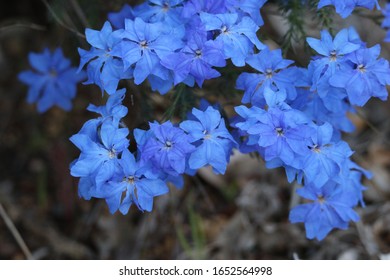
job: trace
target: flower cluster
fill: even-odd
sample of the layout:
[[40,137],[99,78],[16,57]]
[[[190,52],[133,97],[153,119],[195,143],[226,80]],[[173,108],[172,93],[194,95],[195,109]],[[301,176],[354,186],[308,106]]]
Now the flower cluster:
[[307,69],[291,66],[293,61],[283,59],[279,50],[271,51],[267,49],[247,58],[247,63],[260,73],[242,73],[237,80],[237,88],[245,91],[242,102],[251,104],[250,109],[242,105],[235,108],[239,117],[233,122],[242,139],[241,148],[242,152],[255,151],[262,156],[269,168],[284,167],[289,181],[296,180],[305,186],[298,191],[298,195],[315,202],[297,206],[290,212],[290,222],[305,222],[308,238],[323,239],[332,228],[346,229],[349,221],[355,221],[359,218],[352,208],[362,203],[362,192],[365,188],[361,185],[360,180],[363,175],[370,177],[370,174],[352,162],[350,157],[353,153],[348,144],[341,139],[341,131],[349,132],[354,129],[347,116],[347,112],[353,112],[353,106],[363,106],[372,97],[377,97],[383,100],[387,98],[386,86],[390,84],[390,69],[388,61],[378,57],[380,49],[379,45],[368,48],[353,28],[341,30],[333,39],[328,31],[321,31],[321,39],[307,38],[307,42],[319,55],[313,57]]
[[[260,42],[256,33],[263,24],[260,10],[267,0],[149,0],[135,7],[124,5],[120,11],[109,15],[101,30],[85,29],[86,39],[91,46],[89,50],[79,49],[80,61],[78,77],[58,49],[52,56],[46,49],[42,55],[30,54],[30,62],[39,73],[27,72],[20,73],[20,79],[30,85],[29,102],[38,101],[38,109],[45,112],[53,103],[70,110],[70,101],[75,95],[75,83],[81,80],[85,67],[88,79],[83,84],[95,84],[110,96],[104,106],[89,105],[88,110],[100,114],[97,118],[87,121],[78,133],[69,138],[80,151],[80,156],[70,165],[71,175],[79,178],[79,196],[85,199],[98,198],[106,200],[111,213],[118,211],[126,215],[132,203],[142,211],[152,211],[154,198],[169,192],[168,181],[177,187],[183,186],[183,174],[194,175],[199,168],[209,165],[216,174],[224,174],[233,149],[237,148],[244,153],[256,152],[263,158],[268,168],[283,167],[289,182],[296,181],[303,186],[296,193],[303,199],[311,201],[294,207],[289,216],[291,223],[305,223],[307,237],[321,240],[334,228],[347,229],[349,222],[360,219],[353,209],[360,204],[364,207],[362,178],[372,175],[351,160],[353,151],[342,138],[342,132],[352,132],[354,128],[347,114],[353,113],[356,106],[363,106],[373,97],[386,100],[388,94],[386,88],[390,83],[390,69],[388,61],[379,57],[380,45],[368,47],[353,28],[343,29],[333,37],[326,29],[322,31],[319,38],[307,38],[307,43],[316,53],[306,68],[294,66],[294,61],[283,58],[281,49],[272,49]],[[242,105],[234,107],[237,115],[228,121],[229,129],[219,109],[205,102],[188,113],[187,119],[176,123],[151,121],[147,130],[126,128],[124,118],[129,110],[122,104],[126,89],[118,89],[121,80],[133,79],[136,86],[148,80],[152,89],[164,94],[175,86],[202,87],[205,81],[221,76],[218,67],[226,67],[228,59],[234,67],[250,66],[253,71],[240,73],[236,81],[236,89],[243,92]],[[318,9],[330,5],[344,18],[350,15],[355,7],[379,8],[377,0],[319,0]],[[389,8],[385,9],[383,27],[390,28],[388,20]]]
[[259,51],[265,47],[257,38],[256,32],[263,23],[259,10],[266,1],[250,0],[187,1],[181,0],[159,1],[148,1],[133,8],[126,4],[119,13],[110,13],[109,19],[100,31],[86,29],[86,36],[88,43],[93,47],[89,50],[78,49],[81,57],[80,69],[87,65],[88,80],[87,84],[93,83],[98,85],[109,94],[115,93],[119,80],[134,78],[134,82],[138,85],[148,80],[153,90],[157,90],[163,94],[169,91],[173,85],[184,83],[191,87],[196,83],[200,88],[205,80],[219,77],[220,73],[213,67],[225,67],[227,58],[231,60],[235,66],[245,66],[245,58],[254,52],[255,46]]
[[[134,8],[126,5],[117,13],[112,13],[101,31],[86,29],[87,40],[93,47],[87,51],[79,49],[81,57],[80,69],[87,65],[88,83],[95,83],[110,95],[106,107],[89,107],[103,116],[87,123],[71,140],[81,150],[81,154],[71,167],[72,176],[80,177],[79,193],[86,199],[93,197],[106,199],[111,212],[118,210],[125,214],[133,203],[141,210],[151,211],[154,197],[168,192],[167,181],[181,188],[183,174],[193,175],[200,167],[210,165],[217,174],[224,174],[233,148],[238,147],[243,152],[258,152],[270,168],[283,167],[290,182],[295,180],[304,186],[296,192],[302,197],[314,202],[299,205],[291,210],[289,221],[305,223],[308,238],[323,239],[333,228],[346,229],[350,221],[358,221],[358,216],[353,209],[359,204],[364,205],[362,192],[366,189],[360,182],[363,176],[370,177],[369,173],[351,161],[352,149],[341,138],[341,132],[351,132],[354,128],[347,116],[357,106],[363,106],[372,97],[387,99],[386,86],[390,84],[389,62],[379,57],[380,46],[367,47],[353,28],[341,30],[333,39],[327,30],[321,31],[321,39],[307,38],[307,43],[318,53],[306,68],[294,67],[294,61],[283,58],[281,50],[271,50],[259,41],[256,32],[263,23],[258,11],[266,1],[235,0],[195,1],[148,1]],[[152,88],[163,94],[179,83],[192,87],[196,83],[200,88],[206,79],[217,78],[220,74],[215,67],[224,67],[228,58],[235,67],[250,65],[255,71],[240,73],[235,88],[244,91],[242,102],[251,106],[236,106],[237,116],[231,120],[234,138],[228,130],[219,111],[208,105],[193,110],[180,124],[151,122],[148,130],[134,129],[133,134],[137,148],[132,154],[129,150],[128,129],[120,126],[125,110],[119,101],[125,93],[116,89],[121,79],[133,78],[136,85],[148,80]],[[372,9],[376,2],[319,1],[319,8],[334,3],[337,12],[346,17],[356,5]]]
[[149,124],[150,130],[134,129],[134,136],[137,146],[137,150],[134,155],[129,149],[129,129],[124,127],[121,120],[127,113],[127,108],[121,104],[125,94],[125,90],[123,89],[111,94],[105,106],[99,106],[89,105],[88,110],[100,114],[99,118],[93,119],[85,123],[81,130],[69,139],[81,150],[80,156],[71,165],[71,175],[80,178],[79,185],[79,194],[83,199],[100,198],[105,199],[112,214],[118,210],[125,215],[133,203],[142,211],[151,211],[153,206],[153,198],[168,192],[167,182],[173,182],[178,188],[183,185],[182,174],[195,174],[197,169],[210,164],[217,173],[224,173],[232,150],[237,145],[235,141],[227,130],[219,111],[210,106],[203,111],[194,108],[192,112],[194,120],[188,120],[174,126],[170,121],[160,124],[156,122]]

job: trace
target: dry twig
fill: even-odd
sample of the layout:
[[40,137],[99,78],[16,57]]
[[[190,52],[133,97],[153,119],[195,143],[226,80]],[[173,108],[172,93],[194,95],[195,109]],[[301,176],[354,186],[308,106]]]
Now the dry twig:
[[19,246],[25,255],[27,259],[33,259],[32,255],[30,251],[19,232],[18,231],[15,226],[11,219],[3,207],[1,203],[0,204],[0,215],[3,219],[7,227],[10,231],[11,233],[14,237]]

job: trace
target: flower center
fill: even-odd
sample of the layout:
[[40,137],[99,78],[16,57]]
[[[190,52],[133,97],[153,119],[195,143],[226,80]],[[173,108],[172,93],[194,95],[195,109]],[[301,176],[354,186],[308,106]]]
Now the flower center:
[[321,151],[320,147],[316,144],[313,146],[309,148],[313,151],[313,152],[320,153]]
[[59,75],[58,74],[56,70],[55,69],[51,69],[49,73],[50,77],[55,78]]
[[318,197],[318,201],[320,204],[324,204],[326,202],[325,198],[321,195]]
[[168,140],[168,141],[165,142],[165,148],[167,149],[171,149],[173,145],[173,143],[172,142]]
[[273,73],[272,69],[266,69],[265,74],[266,74],[266,78],[270,79],[271,78],[273,77]]
[[108,151],[108,155],[110,159],[112,159],[116,157],[116,153],[114,149],[112,149]]
[[130,184],[132,185],[135,183],[135,179],[134,176],[130,176],[126,178],[125,181]]
[[142,41],[138,44],[142,47],[140,48],[146,48],[147,46],[147,41],[145,40]]
[[334,50],[330,52],[330,61],[336,61],[337,59],[337,52]]
[[366,71],[366,69],[364,65],[362,64],[361,64],[357,66],[358,71],[362,72],[360,73],[365,73]]
[[276,132],[278,136],[282,136],[284,133],[283,128],[278,127],[278,128],[275,129]]
[[164,2],[163,6],[162,4],[162,9],[165,13],[166,12],[169,10],[169,4],[167,2]]
[[195,56],[198,58],[201,57],[202,54],[201,50],[196,50],[195,52]]

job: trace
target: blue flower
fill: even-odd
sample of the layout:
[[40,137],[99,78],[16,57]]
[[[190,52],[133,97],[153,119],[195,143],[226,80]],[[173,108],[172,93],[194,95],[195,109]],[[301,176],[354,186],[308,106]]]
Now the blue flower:
[[356,7],[364,7],[371,10],[376,6],[378,10],[380,7],[377,0],[320,0],[318,4],[318,9],[319,9],[325,6],[332,5],[335,7],[337,13],[341,15],[342,18],[345,18],[349,16],[355,8]]
[[31,52],[29,55],[29,61],[34,71],[30,70],[24,71],[19,74],[19,80],[29,86],[27,102],[32,103],[37,103],[37,109],[41,114],[56,105],[65,110],[68,111],[72,108],[72,100],[76,94],[76,85],[86,77],[84,72],[77,73],[76,68],[72,67],[70,60],[65,58],[61,49],[57,48],[52,54],[47,48],[41,53],[35,53]]
[[363,192],[367,189],[361,182],[363,176],[368,179],[372,179],[372,174],[368,171],[364,169],[352,161],[348,159],[346,163],[342,170],[340,176],[334,178],[333,181],[337,182],[339,185],[343,186],[345,193],[348,193],[348,197],[352,206],[356,206],[359,204],[364,207],[365,205],[363,198]]
[[122,8],[119,12],[112,12],[108,14],[108,19],[112,25],[113,26],[117,29],[124,29],[125,27],[125,19],[134,19],[134,13],[132,7],[127,4],[124,4]]
[[101,106],[97,106],[90,104],[87,108],[88,111],[97,113],[102,116],[98,119],[103,123],[107,118],[111,118],[112,123],[117,126],[118,126],[121,119],[127,114],[128,110],[127,106],[122,105],[122,102],[125,97],[126,89],[122,89],[109,96],[107,100],[105,105]]
[[352,132],[355,128],[351,121],[346,114],[349,112],[353,112],[353,109],[349,103],[345,99],[345,94],[342,94],[340,99],[339,92],[330,93],[323,99],[316,90],[299,89],[296,100],[290,104],[292,108],[299,109],[310,119],[318,124],[330,123],[336,131],[341,130],[347,132]]
[[343,141],[333,141],[333,127],[328,123],[324,123],[323,125],[313,126],[316,132],[312,134],[306,143],[309,153],[305,153],[303,157],[303,171],[305,175],[305,183],[312,183],[319,187],[320,187],[328,181],[333,178],[340,175],[341,170],[346,163],[348,159],[353,153],[347,143]]
[[192,85],[195,83],[190,81],[194,79],[200,88],[205,80],[215,78],[220,76],[219,72],[212,68],[213,66],[222,67],[226,65],[226,62],[222,50],[222,44],[211,40],[207,40],[198,36],[193,36],[179,52],[171,54],[162,59],[161,64],[167,68],[172,70],[174,74],[174,83],[175,85],[186,80],[186,84]]
[[294,223],[301,222],[305,223],[306,234],[307,238],[311,239],[315,238],[319,240],[323,240],[331,230],[335,228],[342,229],[347,229],[349,221],[358,221],[359,217],[356,212],[351,208],[354,206],[353,198],[349,197],[348,192],[344,192],[344,187],[333,182],[329,182],[321,188],[319,188],[308,185],[303,188],[297,190],[297,193],[304,198],[314,202],[296,206],[292,209],[289,216],[290,222]]
[[90,104],[87,108],[88,111],[94,112],[100,114],[100,117],[93,119],[91,119],[84,123],[78,134],[82,134],[86,135],[94,142],[99,142],[100,140],[99,131],[101,124],[107,120],[111,122],[114,126],[119,127],[120,122],[122,118],[126,115],[128,111],[127,107],[122,105],[122,101],[125,96],[125,89],[122,89],[111,95],[109,97],[105,105],[101,106],[97,106]]
[[212,14],[218,14],[225,13],[227,10],[226,4],[226,0],[189,0],[184,3],[184,7],[182,11],[182,17],[185,18],[190,18],[199,13],[204,12]]
[[[257,139],[257,143],[253,143],[262,148],[264,158],[266,162],[273,161],[279,161],[285,166],[292,166],[297,168],[302,167],[298,159],[299,157],[308,153],[306,142],[313,130],[307,125],[308,121],[304,115],[300,112],[292,109],[285,111],[283,111],[277,108],[271,108],[267,111],[256,109],[260,112],[252,111],[255,114],[249,114],[249,119],[241,123],[237,123],[236,126],[250,135],[254,135]],[[241,109],[237,111],[239,113],[243,110]]]
[[288,103],[291,107],[302,111],[313,121],[318,124],[322,124],[326,122],[330,123],[335,129],[347,132],[352,132],[355,128],[347,116],[347,112],[354,112],[353,108],[349,103],[344,89],[334,87],[329,84],[329,78],[333,76],[329,72],[314,84],[313,80],[314,80],[313,76],[317,66],[316,61],[312,61],[309,65],[308,70],[299,69],[301,73],[300,77],[300,81],[297,81],[298,93],[296,99]]
[[132,73],[131,69],[127,69],[124,72],[122,60],[115,56],[112,52],[113,47],[121,40],[119,39],[112,30],[110,23],[106,21],[101,31],[92,30],[87,28],[85,32],[87,41],[93,47],[88,51],[78,48],[81,59],[79,69],[80,70],[88,63],[87,69],[88,79],[84,84],[95,84],[99,86],[103,92],[104,89],[108,94],[112,94],[116,92],[120,79],[128,79],[132,77]]
[[350,37],[351,33],[354,33],[354,31],[351,27],[351,29],[344,29],[339,32],[333,39],[329,32],[326,30],[321,31],[321,39],[312,38],[310,37],[306,40],[310,47],[316,51],[322,56],[315,60],[319,63],[316,72],[315,76],[316,82],[324,74],[324,70],[328,71],[327,68],[328,68],[332,75],[339,65],[345,62],[345,55],[346,55],[355,51],[361,47],[361,45],[357,43],[352,41]]
[[91,139],[88,135],[81,132],[72,136],[70,139],[74,145],[75,145],[80,149],[81,153],[78,159],[73,162],[71,166],[71,175],[75,177],[92,177],[97,188],[99,188],[118,171],[118,158],[123,151],[129,146],[129,141],[127,138],[129,131],[127,128],[119,128],[109,120],[107,120],[95,129],[98,131],[99,140]]
[[264,23],[260,13],[260,10],[267,1],[268,0],[226,0],[227,4],[226,4],[230,11],[234,13],[239,13],[243,16],[250,16],[255,23],[259,26],[262,26]]
[[258,40],[256,33],[259,28],[250,17],[244,17],[240,20],[237,14],[219,14],[215,15],[201,12],[200,17],[205,26],[207,31],[213,31],[217,32],[217,36],[215,40],[223,42],[223,50],[226,58],[231,58],[234,65],[237,66],[244,66],[246,57],[252,54],[254,45],[260,50],[266,47]]
[[347,92],[349,101],[353,105],[363,106],[372,97],[376,97],[386,101],[388,93],[385,85],[390,85],[390,69],[388,61],[382,58],[381,59],[377,59],[380,54],[380,46],[377,45],[371,48],[360,49],[352,53],[346,57],[347,61],[351,63],[343,67],[332,76],[329,81],[332,86],[343,88]]
[[347,55],[363,47],[363,44],[353,28],[341,30],[333,39],[327,30],[323,30],[321,33],[321,39],[307,38],[307,43],[321,55],[316,57],[309,63],[309,70],[311,77],[311,91],[317,91],[319,95],[324,101],[325,106],[332,111],[339,111],[342,105],[342,101],[345,97],[343,91],[330,85],[329,80],[335,73],[339,69],[347,66],[348,63],[346,59]]
[[296,67],[286,68],[295,61],[283,59],[280,48],[272,51],[266,48],[258,54],[253,55],[247,58],[246,62],[252,67],[261,73],[242,73],[237,79],[236,85],[237,89],[246,90],[242,99],[242,103],[250,103],[257,106],[262,107],[266,104],[266,100],[264,96],[264,92],[267,88],[273,91],[285,91],[287,94],[287,99],[294,100],[296,96],[296,89],[294,84],[298,77],[299,73]]
[[235,138],[239,145],[239,150],[244,153],[258,152],[263,155],[264,153],[263,148],[259,147],[257,144],[259,140],[260,136],[256,134],[252,135],[248,134],[247,132],[251,127],[257,123],[261,115],[266,114],[266,111],[262,109],[255,106],[248,108],[242,105],[234,108],[238,115],[233,117],[231,121],[230,120],[230,125],[237,129],[232,133],[235,133]]
[[384,16],[384,19],[381,25],[383,28],[387,29],[386,37],[385,37],[384,41],[386,42],[390,42],[390,29],[389,31],[390,25],[390,5],[388,2],[382,12]]
[[101,194],[105,198],[111,213],[113,213],[118,210],[123,214],[127,214],[131,205],[134,204],[142,211],[151,211],[153,207],[153,198],[167,193],[169,190],[166,184],[153,173],[148,165],[142,165],[136,161],[132,153],[130,153],[126,148],[123,152],[119,161],[120,168],[118,173],[114,175],[114,177],[107,182],[101,190]]
[[121,38],[122,38],[121,42],[114,47],[112,51],[113,55],[117,56],[123,59],[124,65],[124,70],[126,70],[133,66],[134,68],[134,82],[138,85],[142,83],[148,76],[152,74],[164,80],[168,79],[169,75],[168,70],[160,64],[161,59],[172,53],[176,50],[181,48],[183,44],[179,33],[174,32],[171,28],[167,28],[161,23],[145,23],[141,18],[135,18],[135,20],[126,19],[124,32],[122,29]]
[[136,16],[142,19],[146,22],[152,23],[159,22],[163,22],[168,25],[177,25],[182,24],[181,17],[180,19],[183,4],[184,0],[149,0],[144,3],[138,6],[135,11]]
[[224,174],[229,160],[232,149],[236,144],[236,142],[226,128],[225,123],[220,114],[219,111],[210,106],[204,111],[201,111],[195,108],[192,110],[192,114],[196,120],[187,120],[180,123],[180,128],[187,132],[193,139],[193,144],[197,147],[191,154],[189,160],[189,167],[195,170],[207,165],[211,165],[215,173]]
[[154,123],[150,123],[150,129],[147,133],[143,134],[143,140],[139,136],[137,141],[141,162],[151,162],[157,172],[163,172],[173,176],[177,176],[184,173],[186,171],[188,158],[195,148],[191,143],[193,142],[191,137],[185,133],[182,129],[174,126],[171,122],[168,121],[162,124]]

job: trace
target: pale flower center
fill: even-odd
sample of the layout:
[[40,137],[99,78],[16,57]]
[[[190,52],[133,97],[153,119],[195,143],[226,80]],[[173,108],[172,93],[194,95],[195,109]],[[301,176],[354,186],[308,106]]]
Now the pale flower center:
[[337,59],[337,52],[334,50],[330,52],[330,61],[336,61]]
[[267,79],[268,78],[269,79],[273,77],[273,73],[272,69],[266,69],[265,74]]
[[284,133],[282,128],[279,127],[275,129],[276,132],[278,136],[282,136]]

